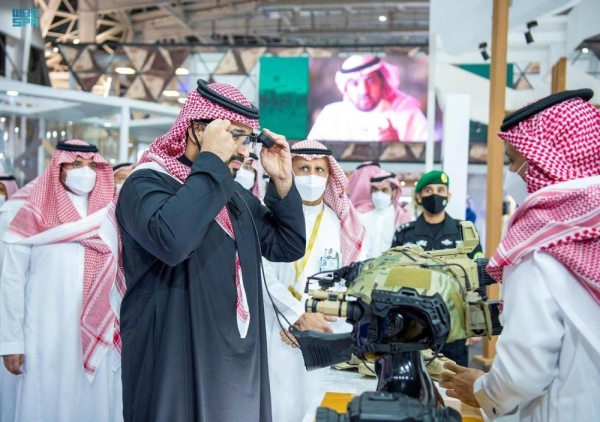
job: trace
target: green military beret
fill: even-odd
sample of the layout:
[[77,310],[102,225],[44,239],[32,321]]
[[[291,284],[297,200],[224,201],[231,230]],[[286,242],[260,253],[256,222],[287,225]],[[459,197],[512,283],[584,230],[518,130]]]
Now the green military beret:
[[428,185],[435,184],[443,184],[449,187],[449,177],[445,172],[441,171],[434,170],[427,173],[422,176],[418,181],[415,188],[414,193],[420,193],[423,188]]

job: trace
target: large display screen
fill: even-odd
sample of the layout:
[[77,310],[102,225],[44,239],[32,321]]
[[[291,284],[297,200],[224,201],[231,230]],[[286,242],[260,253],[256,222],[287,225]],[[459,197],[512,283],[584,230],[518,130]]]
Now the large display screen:
[[[428,57],[389,56],[383,57],[368,55],[354,55],[349,57],[309,58],[309,74],[307,138],[320,141],[361,142],[425,142],[428,136],[427,105],[428,73]],[[436,139],[440,139],[441,123],[436,129]]]
[[[428,137],[428,123],[426,119],[429,64],[427,56],[390,55],[379,57],[365,54],[339,57],[260,57],[259,105],[261,112],[260,125],[283,134],[291,141],[314,139],[322,142],[332,149],[336,158],[345,161],[362,161],[369,160],[407,162],[423,162],[425,158],[425,142]],[[434,137],[436,141],[441,139],[443,114],[436,103]],[[434,146],[434,160],[439,161],[441,154],[441,146],[439,142]]]

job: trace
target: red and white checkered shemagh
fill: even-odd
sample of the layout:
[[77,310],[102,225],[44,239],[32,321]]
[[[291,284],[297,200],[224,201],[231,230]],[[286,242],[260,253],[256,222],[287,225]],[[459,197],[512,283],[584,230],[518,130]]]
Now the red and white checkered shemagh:
[[313,140],[305,140],[294,144],[291,148],[291,152],[292,158],[298,156],[310,161],[315,158],[320,158],[325,157],[329,163],[329,174],[324,196],[324,201],[336,214],[341,222],[341,250],[343,264],[346,265],[356,261],[362,249],[365,234],[365,230],[360,221],[358,214],[346,194],[345,190],[348,183],[348,179],[345,173],[334,157],[330,155],[300,154],[294,153],[294,149],[307,149],[305,148],[328,150],[323,144]]
[[27,199],[37,184],[39,177],[37,177],[28,183],[20,189],[13,194],[10,198],[12,200],[23,200]]
[[253,186],[250,192],[261,201],[263,200],[265,194],[263,186],[260,184],[264,185],[263,174],[264,176],[265,172],[259,160],[254,159],[249,157],[248,160],[250,160],[251,164],[255,171],[255,178]]
[[600,184],[592,184],[584,188],[576,189],[561,188],[560,183],[600,175],[600,113],[594,106],[579,98],[573,98],[553,106],[523,121],[506,132],[500,132],[499,136],[511,144],[526,157],[528,164],[526,179],[529,195],[525,201],[517,210],[511,219],[508,232],[490,261],[487,270],[497,281],[501,281],[503,268],[508,265],[518,264],[524,256],[535,250],[543,250],[564,264],[579,280],[600,305],[600,188]]
[[361,168],[355,170],[350,176],[348,180],[348,195],[352,204],[359,213],[364,213],[370,211],[374,208],[371,198],[371,191],[370,178],[377,174],[383,170],[376,164],[372,162],[366,162],[361,164]]
[[[187,133],[194,120],[208,120],[223,119],[241,123],[253,128],[259,128],[258,121],[245,117],[208,100],[194,90],[188,96],[177,118],[168,133],[156,139],[142,156],[138,164],[154,162],[158,164],[172,176],[181,182],[185,182],[191,171],[190,167],[183,164],[177,159],[185,153]],[[236,306],[236,312],[239,332],[241,336],[245,338],[249,325],[250,317],[243,282],[240,259],[236,250],[235,260],[237,297]],[[235,88],[226,84],[212,83],[207,86],[219,94],[250,108],[250,102]],[[235,240],[235,235],[228,210],[224,206],[215,218],[216,222]],[[121,295],[125,294],[126,288],[123,270],[122,258],[119,258],[119,273],[116,278],[116,287]],[[113,205],[109,210],[109,216],[116,230],[118,229]],[[119,256],[121,257],[122,242],[119,232]]]
[[[387,179],[381,182],[371,182],[369,186],[379,186],[384,183],[388,182],[395,187],[392,197],[392,204],[395,210],[395,227],[397,228],[401,225],[411,221],[412,217],[409,211],[405,209],[400,202],[402,191],[399,180],[390,172],[382,170],[371,177],[376,178],[380,178],[387,177]],[[371,210],[375,208],[371,200]]]
[[[168,133],[156,139],[142,156],[138,164],[154,161],[158,163],[174,177],[181,181],[185,181],[191,170],[177,159],[185,153],[187,132],[191,125],[193,120],[206,120],[225,119],[242,123],[253,128],[259,128],[258,121],[245,117],[214,103],[203,97],[194,89],[188,96],[177,118]],[[212,83],[207,86],[219,94],[245,106],[250,106],[249,101],[235,88],[226,84]]]
[[[15,180],[0,180],[0,184],[1,183],[5,186],[6,192],[6,200],[9,200],[19,189],[19,188]],[[8,174],[0,173],[0,176],[9,176]]]
[[[42,175],[37,178],[25,202],[8,227],[10,233],[23,238],[27,238],[64,224],[78,221],[82,219],[73,204],[60,180],[60,171],[62,163],[72,163],[78,156],[84,159],[92,159],[96,166],[96,183],[89,195],[87,211],[89,216],[109,205],[112,199],[114,186],[112,169],[102,156],[96,153],[56,150],[47,168]],[[84,262],[83,304],[80,319],[84,368],[85,372],[94,375],[96,368],[90,364],[96,353],[101,353],[111,347],[112,339],[106,337],[106,333],[111,333],[115,323],[115,316],[110,306],[109,295],[110,289],[106,288],[107,269],[110,265],[111,254],[109,248],[98,236],[98,226],[83,233],[73,233],[67,238],[61,239],[60,243],[76,242],[85,247]],[[67,144],[88,146],[89,144],[80,140],[69,140]]]
[[132,170],[135,168],[135,164],[131,164],[131,165],[119,167],[118,169],[113,171],[113,175],[115,176],[121,171]]

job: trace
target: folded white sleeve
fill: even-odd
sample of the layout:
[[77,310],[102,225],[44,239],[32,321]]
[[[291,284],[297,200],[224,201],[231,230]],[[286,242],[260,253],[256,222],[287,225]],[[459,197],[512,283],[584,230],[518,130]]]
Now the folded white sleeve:
[[5,252],[0,281],[0,355],[23,354],[25,350],[23,327],[23,323],[25,312],[25,288],[28,275],[31,250],[30,246],[24,245],[8,244],[5,248]]
[[516,410],[521,403],[526,403],[542,395],[558,373],[558,362],[564,334],[564,315],[544,280],[553,277],[572,277],[565,267],[549,255],[542,252],[536,252],[517,265],[505,267],[503,284],[504,306],[503,313],[504,325],[502,334],[497,344],[497,353],[489,373],[478,379],[474,386],[474,394],[479,404],[491,420]]

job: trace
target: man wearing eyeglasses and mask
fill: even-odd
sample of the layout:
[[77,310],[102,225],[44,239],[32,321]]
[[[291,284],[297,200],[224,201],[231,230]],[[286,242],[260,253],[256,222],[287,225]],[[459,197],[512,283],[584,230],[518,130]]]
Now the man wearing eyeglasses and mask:
[[[449,190],[449,176],[442,171],[431,171],[422,176],[415,187],[414,193],[417,204],[423,208],[423,212],[417,219],[398,228],[395,234],[391,247],[402,246],[408,244],[415,244],[421,247],[426,251],[456,248],[462,241],[460,226],[460,220],[456,220],[446,213],[445,209],[452,196]],[[468,355],[467,344],[465,340],[458,340],[444,345],[441,351],[445,356],[464,366],[468,366]],[[481,246],[479,244],[470,255],[472,259],[483,257]]]
[[115,214],[122,241],[122,265],[126,292],[121,303],[120,326],[123,343],[122,361],[125,421],[268,422],[272,421],[260,269],[261,255],[273,261],[293,261],[304,255],[305,239],[301,200],[293,182],[290,149],[284,137],[265,130],[275,143],[270,147],[263,146],[260,155],[264,169],[271,177],[263,206],[255,196],[234,181],[234,174],[240,169],[257,139],[253,132],[258,126],[259,113],[237,89],[225,84],[200,82],[197,90],[190,93],[170,131],[154,141],[122,187]]

